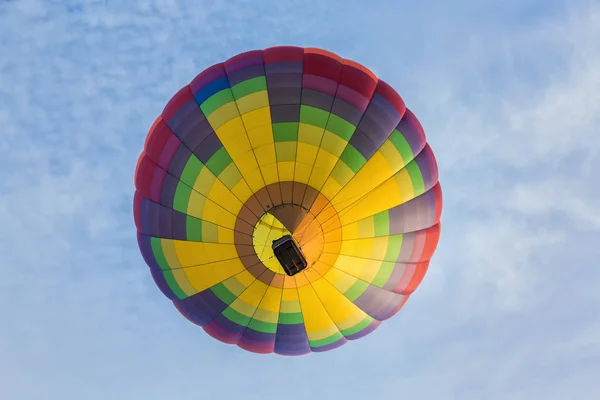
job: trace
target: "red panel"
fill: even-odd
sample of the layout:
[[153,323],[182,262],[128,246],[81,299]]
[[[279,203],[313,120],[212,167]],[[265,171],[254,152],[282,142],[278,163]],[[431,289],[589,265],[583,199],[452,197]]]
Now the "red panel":
[[209,83],[219,78],[226,76],[224,67],[224,63],[219,63],[211,66],[203,71],[194,78],[189,85],[192,93],[195,93],[205,86]]
[[402,290],[401,294],[409,295],[415,291],[418,287],[424,278],[428,269],[429,261],[417,264],[415,271],[409,283],[404,290]]
[[144,149],[146,149],[150,140],[150,134],[156,127],[160,122],[162,120],[162,116],[160,114],[155,120],[153,123],[146,136],[144,145]]
[[438,182],[432,189],[435,199],[436,214],[436,218],[435,222],[438,223],[440,222],[443,206],[442,208],[443,202],[443,197],[440,183]]
[[172,97],[164,108],[162,114],[163,118],[168,122],[179,109],[180,107],[193,98],[189,85],[185,85]]
[[314,75],[326,78],[336,82],[339,80],[342,68],[342,63],[337,59],[329,56],[318,54],[305,52],[304,56],[303,73]]
[[139,165],[138,171],[136,175],[135,184],[136,189],[145,197],[151,199],[150,191],[153,179],[155,172],[158,167],[152,161],[148,159],[148,157],[144,156],[141,161]]
[[407,111],[408,111],[404,102],[400,95],[388,84],[384,80],[379,80],[375,91],[388,100],[394,107],[402,118]]
[[368,99],[371,97],[377,85],[377,79],[372,77],[370,74],[364,72],[364,70],[357,68],[354,65],[348,64],[345,59],[340,78],[340,84],[341,84],[353,89],[361,94]]
[[250,58],[258,57],[262,57],[263,50],[252,50],[251,51],[247,51],[234,56],[225,61],[224,64],[225,69],[227,69],[231,66],[239,62],[240,61]]
[[263,55],[265,63],[278,62],[302,62],[304,53],[304,49],[302,47],[292,46],[274,46],[276,47],[271,47],[264,50]]
[[168,127],[162,118],[149,134],[149,139],[147,142],[147,146],[145,149],[146,154],[155,162],[158,163],[160,159],[161,155],[166,144],[173,134],[169,127]]
[[431,259],[435,251],[439,241],[440,235],[440,226],[441,225],[437,224],[429,228],[424,231],[426,236],[425,241],[424,247],[422,252],[420,261],[427,261]]

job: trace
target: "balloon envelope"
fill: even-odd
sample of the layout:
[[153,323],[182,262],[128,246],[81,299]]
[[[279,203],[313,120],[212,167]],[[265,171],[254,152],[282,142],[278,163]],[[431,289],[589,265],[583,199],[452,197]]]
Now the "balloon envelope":
[[[296,355],[329,350],[366,335],[399,310],[422,281],[439,240],[442,199],[436,162],[420,123],[395,90],[363,66],[318,48],[275,47],[247,52],[206,69],[173,96],[151,128],[136,169],[134,211],[140,249],[158,287],[185,317],[219,340],[254,352]],[[286,274],[273,252],[272,242],[291,234],[306,259],[307,267],[293,276]]]

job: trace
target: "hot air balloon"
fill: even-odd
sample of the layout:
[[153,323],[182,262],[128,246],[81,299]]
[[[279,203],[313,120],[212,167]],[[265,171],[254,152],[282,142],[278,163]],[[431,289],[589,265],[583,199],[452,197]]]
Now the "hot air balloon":
[[187,319],[203,328],[210,336],[252,352],[297,355],[330,350],[375,331],[381,322],[396,314],[423,280],[439,240],[442,198],[436,161],[420,123],[396,91],[364,66],[322,49],[282,46],[246,52],[207,68],[174,95],[151,127],[135,172],[134,216],[140,250],[159,289]]

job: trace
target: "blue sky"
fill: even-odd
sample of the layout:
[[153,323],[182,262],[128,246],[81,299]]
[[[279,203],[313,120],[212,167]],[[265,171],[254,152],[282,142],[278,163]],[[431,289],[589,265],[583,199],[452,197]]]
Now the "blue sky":
[[[597,177],[600,166],[598,131],[600,120],[600,2],[547,0],[359,1],[142,0],[133,2],[112,0],[84,1],[17,0],[0,2],[0,271],[0,399],[224,399],[307,398],[440,399],[597,399],[600,392],[600,268],[600,190]],[[279,44],[323,47],[364,64],[396,88],[421,121],[438,160],[444,197],[442,238],[426,279],[402,311],[372,334],[335,351],[296,358],[256,355],[219,343],[182,317],[156,288],[138,250],[132,216],[133,172],[148,129],[171,95],[204,68],[240,52]],[[298,375],[298,382],[289,382],[290,373]]]

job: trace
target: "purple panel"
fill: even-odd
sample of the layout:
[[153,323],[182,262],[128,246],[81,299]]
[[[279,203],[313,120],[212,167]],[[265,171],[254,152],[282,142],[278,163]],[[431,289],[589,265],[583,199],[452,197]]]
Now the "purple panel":
[[324,352],[338,348],[346,343],[347,343],[347,339],[345,337],[341,337],[341,338],[330,344],[324,346],[316,347],[311,347],[312,351],[317,352]]
[[396,128],[400,133],[402,133],[412,149],[413,155],[418,154],[424,147],[426,143],[426,138],[424,133],[415,115],[408,109],[407,109],[402,119],[398,124]]
[[[404,275],[406,268],[406,263],[396,263],[393,268],[392,272],[387,281],[383,286],[383,289],[391,292],[396,288],[402,279]],[[412,245],[410,249],[412,252]],[[408,256],[410,258],[410,252]],[[413,243],[414,245],[414,240]]]
[[184,127],[187,120],[194,117],[200,109],[195,99],[192,98],[186,102],[175,112],[171,118],[167,123],[168,127],[176,134],[181,131],[182,127]]
[[228,61],[227,60],[225,68],[228,75],[230,75],[236,71],[254,65],[258,64],[262,65],[264,64],[264,60],[262,55],[256,55],[256,56],[240,58],[234,62]]
[[333,97],[335,97],[336,92],[338,84],[337,82],[322,77],[309,74],[304,74],[302,86],[306,89],[310,89],[328,94]]
[[381,323],[380,321],[374,320],[369,324],[369,325],[360,331],[345,337],[349,340],[356,340],[366,336],[376,330],[377,328]]
[[375,93],[370,103],[366,114],[370,116],[373,120],[377,122],[387,131],[391,132],[401,120],[401,116],[393,105],[389,101],[379,94]]
[[157,236],[163,238],[172,239],[172,235],[171,218],[172,210],[163,206],[162,205],[158,211],[159,221],[159,231]]
[[301,103],[301,88],[279,88],[275,89],[269,88],[268,93],[269,104],[272,106],[275,105],[295,105]]
[[273,340],[269,341],[261,341],[252,339],[245,336],[242,336],[238,342],[238,346],[246,349],[252,351],[258,351],[262,353],[271,353],[273,349],[274,345]]
[[266,80],[268,89],[270,90],[278,88],[302,88],[302,74],[292,73],[288,73],[286,74],[279,74],[267,75]]
[[247,339],[255,341],[264,342],[269,342],[273,343],[275,338],[275,333],[267,333],[258,331],[251,328],[247,327],[245,331],[243,332],[242,339],[246,338]]
[[[219,314],[210,324],[212,328],[221,328],[217,330],[226,337],[228,343],[237,343],[246,327],[238,324],[236,322],[232,321],[222,314]],[[217,325],[216,327],[213,325]]]
[[311,350],[308,341],[304,324],[278,324],[275,342],[275,353],[283,355],[299,355],[309,353]]
[[326,93],[320,92],[315,90],[307,89],[302,89],[302,104],[318,108],[326,111],[330,111],[333,103],[334,97]]
[[260,64],[259,65],[255,65],[244,68],[236,71],[232,73],[228,73],[228,80],[231,87],[235,86],[237,84],[250,79],[261,76],[265,75],[264,65]]
[[176,189],[179,182],[177,179],[170,175],[166,175],[164,182],[162,186],[162,190],[160,200],[161,198],[161,204],[167,207],[172,209],[173,207],[174,198]]
[[177,150],[182,143],[178,137],[172,134],[167,141],[161,153],[158,161],[158,165],[163,169],[168,170],[169,166]]
[[222,144],[216,134],[212,133],[194,149],[194,153],[203,164],[206,164],[207,162],[214,153],[222,147]]
[[359,129],[368,135],[371,140],[376,141],[376,140],[381,143],[387,139],[393,130],[395,125],[388,129],[380,124],[380,122],[372,118],[371,114],[368,109],[367,112],[363,116],[358,126],[358,130]]
[[372,317],[380,321],[385,320],[395,312],[402,303],[406,296],[386,291],[370,284],[365,291],[354,303],[366,313]]
[[185,122],[185,131],[182,127],[182,130],[178,136],[188,149],[193,150],[204,140],[211,134],[215,134],[209,122],[202,113],[198,113]]
[[428,228],[435,224],[436,220],[436,213],[435,192],[430,190],[419,196],[389,210],[390,230],[390,234],[396,234],[416,231]]
[[343,100],[339,98],[335,98],[331,111],[334,114],[347,121],[356,127],[363,115],[363,111],[362,111],[350,104]]
[[184,169],[192,154],[190,150],[184,145],[180,145],[177,150],[169,166],[168,173],[179,179],[180,179]]
[[151,270],[155,270],[160,271],[160,267],[157,263],[152,250],[151,243],[151,237],[140,232],[138,232],[137,235],[138,245],[143,258]]
[[187,240],[187,226],[186,222],[188,217],[184,214],[174,210],[172,210],[171,223],[173,239],[178,240]]
[[155,169],[150,189],[150,198],[158,200],[161,199],[161,195],[163,190],[164,181],[168,175],[166,171],[160,168]]
[[418,166],[421,172],[422,177],[424,182],[424,191],[427,191],[433,187],[437,182],[438,176],[436,166],[435,159],[430,147],[427,144],[424,149],[415,157],[414,161]]
[[212,290],[208,289],[182,300],[178,300],[176,304],[181,313],[185,315],[189,319],[200,326],[204,326],[209,323],[222,313],[225,308],[227,308],[227,304],[220,300]]
[[270,107],[272,123],[293,122],[298,122],[300,114],[300,104],[296,105],[278,105]]
[[377,151],[378,147],[364,132],[357,128],[351,137],[349,142],[367,160]]
[[357,91],[347,86],[339,84],[337,90],[336,94],[335,96],[343,100],[357,108],[362,111],[366,110],[370,99],[364,96]]
[[401,250],[398,257],[398,261],[403,260],[401,261],[406,261],[410,260],[412,253],[414,247],[416,242],[416,236],[415,232],[411,232],[403,234],[403,238],[401,246]]
[[265,71],[267,75],[283,73],[295,73],[302,74],[303,70],[303,62],[294,62],[284,61],[282,62],[274,62],[265,64]]
[[159,228],[159,213],[160,205],[146,198],[142,198],[142,201],[140,209],[141,225],[141,229],[144,234],[152,236],[158,236]]

